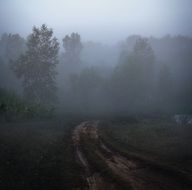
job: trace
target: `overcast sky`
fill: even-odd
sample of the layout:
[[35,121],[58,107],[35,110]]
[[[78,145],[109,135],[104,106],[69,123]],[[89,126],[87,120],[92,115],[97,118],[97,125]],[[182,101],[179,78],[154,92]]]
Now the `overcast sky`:
[[0,33],[6,32],[11,33],[19,33],[24,36],[31,32],[32,25],[40,26],[43,23],[45,23],[54,30],[55,34],[59,38],[71,32],[79,32],[84,40],[90,40],[103,41],[107,42],[120,40],[132,34],[138,34],[150,36],[151,35],[159,37],[159,36],[163,36],[169,33],[174,35],[181,34],[191,36],[192,34],[192,0],[0,0]]

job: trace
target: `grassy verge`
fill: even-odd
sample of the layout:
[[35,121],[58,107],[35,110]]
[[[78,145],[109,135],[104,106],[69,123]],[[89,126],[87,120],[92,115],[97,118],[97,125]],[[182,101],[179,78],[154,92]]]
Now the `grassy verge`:
[[191,126],[179,126],[170,120],[162,120],[158,118],[156,119],[144,119],[138,120],[134,122],[124,121],[104,121],[100,123],[99,130],[101,137],[106,144],[110,147],[124,155],[130,158],[132,157],[135,159],[143,160],[147,163],[149,160],[149,164],[165,173],[169,173],[176,176],[184,181],[186,176],[189,182],[192,178],[192,169],[191,165],[192,161],[192,130]]
[[100,128],[101,134],[105,138],[109,140],[119,146],[129,150],[142,153],[147,155],[148,154],[155,156],[162,160],[182,161],[180,160],[190,159],[192,155],[192,126],[180,126],[171,121],[151,120],[144,120],[144,119],[133,123],[125,122],[109,121],[100,123]]

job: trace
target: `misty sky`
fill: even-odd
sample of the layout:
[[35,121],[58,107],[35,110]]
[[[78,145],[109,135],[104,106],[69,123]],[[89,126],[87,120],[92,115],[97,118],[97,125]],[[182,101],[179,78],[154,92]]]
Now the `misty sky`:
[[6,32],[11,33],[19,33],[24,36],[31,32],[32,25],[40,26],[43,22],[44,23],[53,28],[56,36],[60,38],[69,33],[74,32],[79,32],[84,40],[88,40],[103,41],[107,42],[121,40],[132,34],[163,36],[169,33],[174,35],[181,34],[191,36],[192,34],[192,0],[0,0],[0,33]]

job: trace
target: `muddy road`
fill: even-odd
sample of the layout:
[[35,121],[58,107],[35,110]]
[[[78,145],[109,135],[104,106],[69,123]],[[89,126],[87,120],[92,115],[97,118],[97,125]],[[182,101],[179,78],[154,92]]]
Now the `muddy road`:
[[[98,121],[87,121],[83,122],[75,128],[72,135],[72,139],[74,147],[77,160],[82,166],[84,171],[83,177],[88,185],[83,189],[92,190],[119,190],[123,189],[138,190],[185,190],[192,189],[182,180],[180,181],[175,175],[171,175],[169,171],[167,174],[164,170],[159,169],[152,164],[143,160],[135,159],[126,157],[108,147],[101,139],[99,135],[98,128]],[[102,162],[107,169],[108,173],[93,169],[95,168],[90,164],[94,162]],[[87,151],[91,152],[84,151],[84,146],[90,145],[95,144],[94,148]],[[96,155],[96,160],[90,159],[90,154]]]

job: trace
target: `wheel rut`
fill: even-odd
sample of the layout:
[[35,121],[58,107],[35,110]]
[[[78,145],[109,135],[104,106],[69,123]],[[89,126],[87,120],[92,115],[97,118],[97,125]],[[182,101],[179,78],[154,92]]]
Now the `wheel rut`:
[[[110,148],[103,142],[99,136],[98,129],[98,121],[87,121],[83,122],[75,128],[72,135],[72,139],[75,151],[76,157],[84,169],[84,176],[83,176],[87,183],[87,187],[84,189],[93,190],[118,190],[125,189],[126,184],[126,189],[135,190],[186,190],[190,189],[183,184],[178,182],[174,177],[161,172],[151,166],[143,161],[134,160],[123,156],[119,153],[114,151]],[[114,177],[118,179],[122,183],[110,182],[103,175],[101,171],[101,173],[93,171],[86,154],[82,151],[83,141],[86,136],[86,140],[89,139],[89,143],[96,142],[98,146],[94,151],[98,158],[104,162],[106,166]]]

